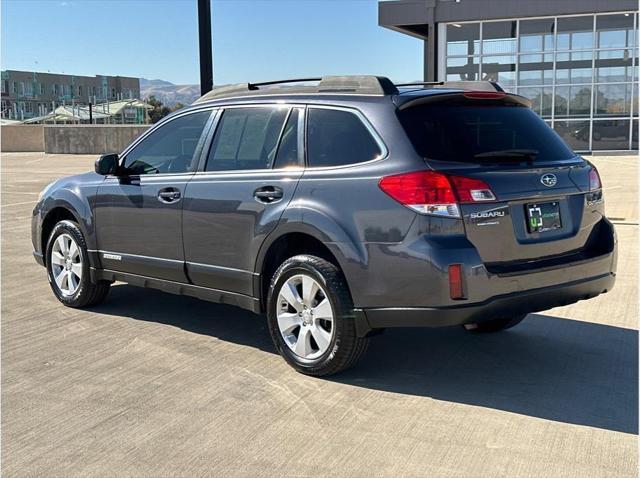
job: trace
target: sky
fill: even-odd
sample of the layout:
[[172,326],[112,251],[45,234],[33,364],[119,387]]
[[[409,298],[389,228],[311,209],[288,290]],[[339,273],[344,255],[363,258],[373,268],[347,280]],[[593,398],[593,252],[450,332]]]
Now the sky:
[[[211,0],[214,70],[214,84],[221,84],[337,74],[372,74],[388,76],[396,82],[422,79],[422,41],[378,26],[377,0]],[[1,0],[1,68],[8,69],[86,75],[116,75],[160,79],[179,84],[199,84],[199,63],[196,0]]]

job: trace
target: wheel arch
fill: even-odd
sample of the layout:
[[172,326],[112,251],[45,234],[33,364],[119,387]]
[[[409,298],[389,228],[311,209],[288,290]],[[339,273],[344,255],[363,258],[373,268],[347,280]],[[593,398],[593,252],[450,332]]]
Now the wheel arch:
[[349,282],[349,265],[354,262],[359,263],[363,260],[363,254],[352,241],[327,241],[327,234],[306,223],[286,223],[283,227],[273,232],[263,244],[258,254],[255,267],[254,293],[260,300],[261,311],[265,311],[269,284],[274,273],[282,262],[289,258],[299,254],[308,254],[320,257],[335,265],[339,268],[344,275],[348,286]]
[[[42,220],[40,230],[40,244],[43,257],[46,264],[46,248],[49,237],[53,229],[57,223],[63,220],[70,220],[76,223],[84,236],[86,244],[90,250],[95,248],[95,238],[93,232],[93,218],[88,203],[71,192],[67,191],[58,193],[55,198],[51,198],[45,203],[46,208],[41,213]],[[89,262],[92,267],[95,267],[94,260],[91,253],[89,255]]]

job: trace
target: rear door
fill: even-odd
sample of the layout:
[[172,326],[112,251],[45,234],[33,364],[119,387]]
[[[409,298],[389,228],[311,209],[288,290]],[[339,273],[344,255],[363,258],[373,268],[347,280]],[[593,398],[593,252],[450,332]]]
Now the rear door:
[[212,138],[208,139],[206,161],[187,186],[184,206],[183,231],[186,265],[190,279],[196,285],[253,296],[254,261],[258,250],[265,238],[275,227],[293,195],[303,171],[303,137],[304,107],[280,105],[254,105],[252,106],[229,107],[220,112]]
[[594,226],[603,216],[602,206],[589,198],[598,192],[590,191],[590,174],[593,167],[570,150],[559,137],[529,108],[511,102],[466,98],[461,95],[459,99],[406,108],[399,113],[401,120],[415,147],[427,160],[429,166],[439,171],[484,181],[495,194],[496,200],[484,203],[462,204],[461,210],[468,239],[473,243],[485,263],[534,260],[543,257],[567,254],[584,246]]

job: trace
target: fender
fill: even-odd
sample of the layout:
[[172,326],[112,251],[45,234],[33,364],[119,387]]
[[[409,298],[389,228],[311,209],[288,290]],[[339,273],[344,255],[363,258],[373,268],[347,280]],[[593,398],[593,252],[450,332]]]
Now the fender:
[[[94,173],[88,173],[83,175],[65,178],[52,186],[43,199],[36,207],[33,214],[39,216],[39,240],[42,241],[42,224],[49,213],[56,208],[64,208],[71,213],[83,234],[89,251],[97,249],[94,217],[92,205],[95,198],[99,185],[105,178]],[[91,267],[99,267],[99,263],[96,259],[95,255],[90,252],[89,259]],[[94,176],[97,181],[90,181]]]
[[287,234],[294,233],[301,233],[309,235],[326,245],[336,259],[348,282],[351,269],[365,267],[368,262],[368,255],[366,250],[360,242],[354,239],[347,229],[334,220],[331,216],[318,209],[311,208],[308,203],[291,205],[284,213],[275,229],[266,237],[258,252],[254,268],[257,275],[254,276],[254,296],[259,297],[261,276],[260,276],[267,252],[273,243]]

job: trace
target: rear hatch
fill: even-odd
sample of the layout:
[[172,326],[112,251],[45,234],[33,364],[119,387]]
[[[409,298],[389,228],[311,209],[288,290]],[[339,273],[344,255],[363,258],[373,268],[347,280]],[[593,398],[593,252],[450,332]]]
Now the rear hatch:
[[399,108],[398,116],[415,148],[432,170],[453,177],[462,177],[482,181],[488,190],[478,195],[479,200],[467,201],[458,205],[467,237],[476,248],[488,269],[498,272],[521,271],[524,263],[534,267],[553,263],[555,259],[581,257],[594,240],[595,227],[603,217],[602,194],[597,173],[592,165],[571,151],[556,133],[518,97],[502,94],[457,93],[431,97],[407,103]]

